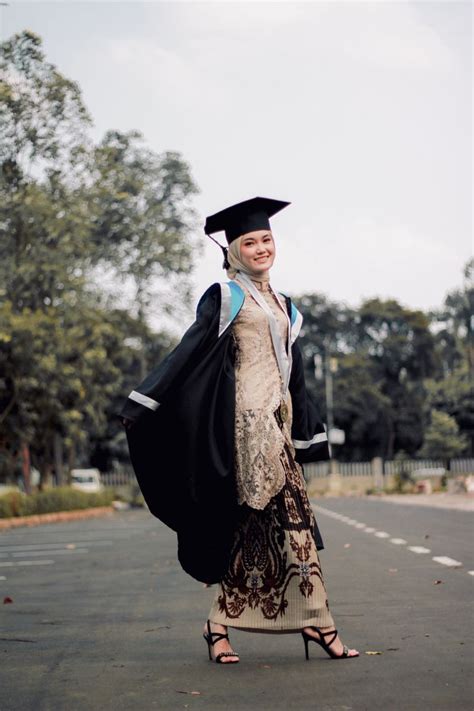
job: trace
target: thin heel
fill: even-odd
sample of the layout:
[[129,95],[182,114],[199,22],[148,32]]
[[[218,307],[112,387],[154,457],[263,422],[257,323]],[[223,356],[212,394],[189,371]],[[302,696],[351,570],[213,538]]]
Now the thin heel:
[[[310,629],[311,629],[317,632],[319,636],[319,639],[302,631],[302,634],[305,645],[306,660],[309,660],[308,651],[308,644],[310,640],[321,646],[330,657],[334,659],[351,658],[359,656],[359,653],[353,655],[349,655],[349,650],[347,646],[343,644],[343,651],[341,654],[337,654],[331,649],[331,645],[338,635],[337,629],[325,631],[313,625]],[[330,641],[326,641],[327,636],[331,637]]]
[[203,635],[204,638],[207,644],[208,648],[208,650],[209,660],[212,661],[211,646],[207,637],[205,636],[207,635]]
[[305,647],[305,654],[306,660],[309,660],[308,640],[305,636],[304,637],[303,635],[303,639]]
[[211,631],[210,621],[208,619],[207,624],[207,628],[208,634],[202,634],[207,644],[208,648],[209,660],[218,663],[222,663],[222,659],[225,657],[235,657],[237,660],[227,663],[237,663],[239,660],[239,655],[235,652],[222,652],[213,660],[211,651],[211,647],[218,641],[222,639],[229,639],[228,634],[220,633]]

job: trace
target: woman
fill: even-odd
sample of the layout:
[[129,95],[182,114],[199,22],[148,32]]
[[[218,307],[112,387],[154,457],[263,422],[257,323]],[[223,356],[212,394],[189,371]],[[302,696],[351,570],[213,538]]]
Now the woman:
[[206,218],[206,235],[224,230],[229,247],[224,247],[224,266],[231,281],[210,286],[199,302],[196,319],[175,350],[130,395],[122,412],[135,472],[151,512],[178,533],[178,557],[185,571],[205,583],[219,583],[204,631],[210,658],[219,663],[236,663],[240,659],[230,646],[226,627],[272,632],[302,632],[307,659],[311,639],[334,658],[350,658],[359,654],[341,643],[329,608],[318,552],[324,545],[305,490],[301,463],[330,458],[326,431],[305,387],[302,360],[296,339],[303,319],[288,297],[277,293],[270,285],[269,272],[275,258],[275,246],[268,219],[290,203],[255,197]]

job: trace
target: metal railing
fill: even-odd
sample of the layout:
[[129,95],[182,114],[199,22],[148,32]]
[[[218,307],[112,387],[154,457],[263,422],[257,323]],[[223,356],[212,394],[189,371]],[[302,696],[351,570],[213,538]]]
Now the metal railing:
[[[304,464],[305,478],[322,478],[330,476],[331,472],[336,473],[343,477],[370,476],[374,473],[374,466],[373,461],[359,462],[338,462],[334,460],[330,462],[319,462]],[[437,460],[385,460],[383,464],[383,475],[394,475],[404,472],[411,473],[419,469],[428,470],[436,470],[445,469],[447,461]],[[447,475],[462,474],[474,474],[474,458],[466,458],[449,460],[449,467],[446,471]]]
[[[334,460],[304,464],[305,479],[330,477],[331,470],[343,477],[366,477],[374,474],[374,468],[373,461],[355,462],[339,462]],[[383,462],[383,475],[393,475],[404,472],[411,473],[417,469],[438,470],[445,468],[446,462],[439,460],[429,460],[387,460]],[[121,469],[115,471],[101,474],[101,480],[105,486],[121,486],[137,482],[132,469]],[[450,459],[447,475],[464,474],[474,474],[474,458]]]

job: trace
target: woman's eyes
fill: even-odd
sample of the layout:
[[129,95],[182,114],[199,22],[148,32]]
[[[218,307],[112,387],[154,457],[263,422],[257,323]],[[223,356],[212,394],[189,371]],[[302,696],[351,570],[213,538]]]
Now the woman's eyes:
[[[253,242],[244,242],[244,246],[248,247],[253,246],[256,244]],[[266,237],[268,238],[264,238],[263,241],[265,243],[269,243],[272,241],[270,237]]]

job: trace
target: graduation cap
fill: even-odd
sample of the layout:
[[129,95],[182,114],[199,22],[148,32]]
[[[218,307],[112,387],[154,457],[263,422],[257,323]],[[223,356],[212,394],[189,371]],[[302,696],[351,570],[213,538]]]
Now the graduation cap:
[[262,197],[256,197],[231,206],[206,218],[204,229],[205,233],[219,245],[224,253],[224,268],[228,268],[227,255],[227,249],[211,236],[215,232],[224,231],[228,244],[243,234],[257,230],[270,229],[269,218],[291,203]]

